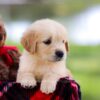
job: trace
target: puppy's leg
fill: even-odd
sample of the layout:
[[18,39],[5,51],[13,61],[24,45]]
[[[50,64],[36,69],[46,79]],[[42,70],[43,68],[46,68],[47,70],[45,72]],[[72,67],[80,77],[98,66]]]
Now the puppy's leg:
[[31,64],[32,60],[31,62],[29,58],[31,57],[29,57],[24,54],[24,55],[21,56],[20,60],[19,67],[17,75],[17,82],[19,83],[24,87],[32,87],[36,86],[36,81],[34,77],[34,66],[32,62]]
[[41,83],[41,85],[40,90],[44,93],[48,94],[54,92],[56,88],[57,83],[60,78],[60,76],[53,73],[48,73],[50,74],[45,75]]
[[17,82],[21,84],[21,86],[26,87],[24,88],[29,88],[37,86],[36,85],[36,81],[32,72],[23,72],[19,71],[17,77]]

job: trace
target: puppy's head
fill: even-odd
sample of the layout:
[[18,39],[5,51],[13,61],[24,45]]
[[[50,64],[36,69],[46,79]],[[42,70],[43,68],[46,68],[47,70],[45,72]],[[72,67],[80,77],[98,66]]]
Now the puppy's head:
[[6,32],[4,26],[4,24],[0,18],[0,46],[1,48],[4,44],[6,39]]
[[67,33],[66,30],[63,25],[62,25],[55,21],[47,19],[45,19],[37,21],[30,26],[23,35],[22,40],[21,38],[21,42],[25,49],[30,53],[37,56],[39,59],[51,62],[55,62],[64,60],[66,57],[68,50],[68,43],[66,33]]

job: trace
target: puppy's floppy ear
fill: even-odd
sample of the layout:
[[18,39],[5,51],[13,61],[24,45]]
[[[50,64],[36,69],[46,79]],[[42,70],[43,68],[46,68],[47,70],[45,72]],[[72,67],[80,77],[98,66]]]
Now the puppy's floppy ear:
[[36,48],[37,40],[36,42],[37,39],[35,33],[36,32],[31,31],[27,31],[23,36],[21,40],[21,43],[25,49],[29,52],[33,54],[36,52]]
[[68,52],[69,50],[68,42],[65,42],[66,51]]

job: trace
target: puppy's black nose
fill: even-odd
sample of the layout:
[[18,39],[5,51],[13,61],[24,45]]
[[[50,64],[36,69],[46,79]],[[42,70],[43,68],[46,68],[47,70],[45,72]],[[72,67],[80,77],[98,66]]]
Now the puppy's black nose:
[[62,58],[64,54],[62,51],[56,51],[55,53],[57,57]]

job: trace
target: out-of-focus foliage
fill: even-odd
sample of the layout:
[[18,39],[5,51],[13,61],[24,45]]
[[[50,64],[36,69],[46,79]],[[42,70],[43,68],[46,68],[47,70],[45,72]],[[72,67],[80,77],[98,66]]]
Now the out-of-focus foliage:
[[[24,1],[23,2],[21,5],[20,3],[22,0],[21,0],[18,1],[19,5],[15,2],[13,5],[11,2],[11,0],[8,1],[10,1],[8,6],[7,3],[5,6],[3,3],[3,6],[1,0],[0,2],[0,14],[3,15],[4,18],[8,18],[9,16],[12,17],[8,19],[11,20],[9,19],[14,20],[18,19],[22,20],[27,19],[33,20],[34,18],[39,19],[37,18],[50,17],[57,16],[62,17],[68,15],[66,16],[70,16],[82,11],[83,10],[89,7],[90,6],[97,4],[100,4],[100,0],[23,0]],[[5,4],[6,2],[6,0],[5,0]]]
[[71,51],[70,52],[68,61],[68,65],[74,75],[74,78],[79,82],[81,87],[83,100],[99,100],[100,98],[99,89],[100,91],[100,78],[99,80],[100,76],[100,55],[99,50],[100,52],[100,46],[78,46],[74,45],[70,47]]

